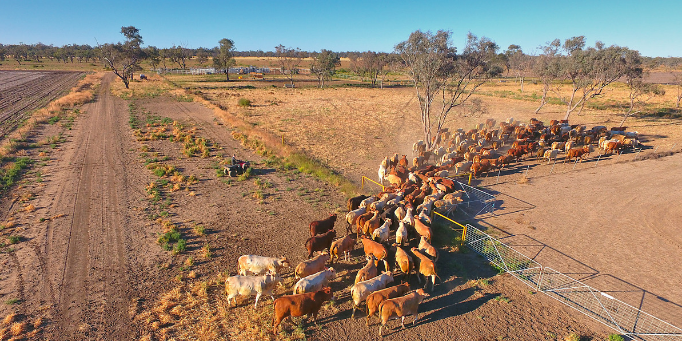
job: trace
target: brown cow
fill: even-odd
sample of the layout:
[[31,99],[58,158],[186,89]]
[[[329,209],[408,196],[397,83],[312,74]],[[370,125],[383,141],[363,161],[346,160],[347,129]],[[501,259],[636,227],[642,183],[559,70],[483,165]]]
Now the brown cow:
[[384,264],[386,272],[390,269],[387,259],[388,253],[385,247],[381,243],[375,242],[362,234],[359,239],[362,243],[364,252],[366,256],[372,255],[378,260],[382,260]]
[[328,218],[311,222],[309,226],[311,235],[311,237],[316,235],[325,233],[333,229],[334,229],[334,224],[337,218],[337,214],[331,214]]
[[386,325],[387,321],[393,317],[397,318],[401,318],[401,324],[404,329],[404,317],[410,315],[416,315],[412,325],[414,325],[418,319],[418,308],[423,299],[431,296],[422,289],[418,289],[418,290],[402,297],[399,297],[387,300],[381,303],[379,307],[379,313],[381,320],[381,325],[379,331],[380,337],[382,334],[382,328]]
[[380,304],[387,300],[405,295],[409,290],[409,283],[406,282],[399,285],[376,291],[370,294],[366,299],[367,310],[368,310],[367,316],[366,325],[369,326],[370,317],[374,315],[378,310]]
[[336,236],[336,232],[333,229],[323,234],[314,236],[310,238],[306,241],[304,245],[308,251],[308,260],[312,257],[314,251],[322,251],[325,249],[330,249],[331,245],[333,241]]
[[407,155],[402,155],[402,156],[398,161],[398,165],[399,165],[406,168],[408,167],[408,162],[406,156]]
[[295,316],[312,315],[314,321],[321,307],[324,302],[333,299],[333,295],[330,287],[326,287],[318,291],[295,295],[289,295],[283,296],[275,300],[274,305],[273,333],[277,335],[277,328],[283,319],[289,316]]

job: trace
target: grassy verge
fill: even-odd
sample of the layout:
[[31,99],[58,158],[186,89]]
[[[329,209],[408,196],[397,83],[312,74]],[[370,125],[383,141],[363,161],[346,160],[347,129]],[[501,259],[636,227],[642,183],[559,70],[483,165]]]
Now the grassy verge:
[[[194,100],[213,110],[216,115],[222,118],[227,123],[233,127],[232,137],[237,140],[243,145],[253,150],[260,155],[266,157],[269,164],[284,170],[296,169],[303,173],[308,174],[335,186],[348,197],[356,195],[359,191],[355,184],[320,161],[302,152],[287,144],[283,144],[281,138],[273,135],[263,129],[254,126],[230,114],[225,107],[213,103],[199,91],[193,91],[185,90],[187,96],[193,96]],[[175,82],[167,81],[174,86],[179,87]]]

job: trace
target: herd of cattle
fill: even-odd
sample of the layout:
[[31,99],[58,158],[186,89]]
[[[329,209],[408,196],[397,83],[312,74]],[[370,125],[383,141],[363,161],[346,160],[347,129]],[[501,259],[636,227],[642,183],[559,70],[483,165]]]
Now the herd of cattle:
[[[338,216],[332,213],[328,218],[310,223],[310,236],[304,244],[309,258],[296,266],[294,272],[296,278],[300,278],[293,287],[293,294],[275,299],[273,293],[276,286],[281,283],[280,270],[291,265],[286,257],[277,258],[243,254],[238,260],[239,275],[230,277],[225,281],[229,304],[239,296],[256,295],[255,307],[261,295],[270,295],[274,301],[273,333],[277,331],[279,325],[285,317],[309,315],[314,318],[325,301],[333,299],[333,291],[328,285],[337,275],[333,265],[335,261],[353,263],[350,254],[358,243],[362,244],[366,263],[355,275],[355,280],[350,290],[353,306],[352,319],[364,301],[368,324],[371,316],[377,314],[381,321],[379,335],[389,319],[400,318],[403,326],[405,316],[414,315],[413,325],[417,320],[419,303],[430,295],[424,290],[433,289],[438,276],[436,264],[438,251],[431,243],[435,237],[430,218],[432,210],[450,211],[462,201],[463,191],[457,189],[455,181],[437,175],[436,166],[429,165],[411,171],[406,182],[384,188],[382,192],[372,196],[361,195],[349,199],[346,217],[346,236],[336,239],[335,224]],[[418,283],[424,282],[424,287],[410,292],[411,273],[416,272]],[[405,166],[403,162],[388,165],[392,169]],[[402,284],[391,286],[399,277]]]
[[[412,167],[417,170],[432,159],[443,176],[471,173],[475,177],[493,170],[501,169],[513,162],[518,161],[526,156],[533,156],[547,161],[556,160],[560,153],[565,153],[564,162],[576,159],[582,160],[593,152],[595,144],[607,154],[621,153],[625,150],[640,147],[637,132],[626,132],[627,127],[613,127],[609,130],[604,126],[595,126],[589,129],[584,125],[569,125],[568,121],[551,120],[548,126],[536,119],[531,119],[528,124],[510,118],[497,126],[495,119],[489,119],[468,131],[461,129],[451,132],[445,129],[438,135],[433,137],[429,149],[424,141],[417,141],[413,146],[414,157],[412,161]],[[396,153],[392,158],[385,158],[379,168],[378,175],[381,182],[385,180],[398,185],[407,180],[408,171],[406,154],[399,158]],[[398,161],[402,161],[404,168],[389,168]],[[504,146],[507,153],[501,152]]]
[[[367,264],[357,271],[350,293],[353,303],[352,319],[364,300],[368,326],[371,316],[377,314],[381,321],[379,335],[389,319],[400,318],[403,329],[405,316],[414,315],[413,325],[417,321],[419,304],[430,295],[424,291],[430,286],[434,289],[437,272],[438,250],[430,244],[435,236],[430,222],[434,209],[444,213],[452,212],[463,199],[464,194],[448,176],[469,171],[474,176],[505,166],[529,154],[555,161],[559,152],[565,153],[565,159],[582,158],[594,151],[594,142],[608,154],[639,146],[636,133],[625,131],[625,127],[608,129],[602,125],[588,129],[583,125],[570,125],[565,121],[552,121],[548,127],[533,118],[527,125],[510,118],[498,125],[491,119],[469,131],[458,130],[452,133],[444,131],[433,139],[429,151],[422,140],[414,144],[415,157],[410,168],[406,155],[384,158],[379,169],[380,181],[388,180],[390,185],[382,188],[382,192],[372,196],[361,195],[348,200],[346,236],[337,239],[335,225],[338,215],[332,214],[326,219],[310,222],[310,236],[304,243],[308,258],[295,267],[294,274],[298,281],[292,288],[293,294],[274,299],[273,290],[281,283],[280,270],[291,265],[286,257],[277,258],[253,255],[242,255],[238,260],[239,275],[229,277],[225,283],[228,302],[235,301],[237,296],[256,296],[254,308],[262,295],[272,296],[274,303],[273,333],[277,333],[278,325],[288,316],[311,316],[315,319],[324,302],[335,298],[329,282],[337,277],[336,269],[326,265],[342,262],[353,263],[350,253],[361,242]],[[410,281],[413,270],[419,283],[424,279],[424,288],[410,292]],[[505,155],[497,155],[500,148],[510,144]],[[401,276],[401,284],[391,286],[397,276]],[[436,165],[427,164],[432,157]]]

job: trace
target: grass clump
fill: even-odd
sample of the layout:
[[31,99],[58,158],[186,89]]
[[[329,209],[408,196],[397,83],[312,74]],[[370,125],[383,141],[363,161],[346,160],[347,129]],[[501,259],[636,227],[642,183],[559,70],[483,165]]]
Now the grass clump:
[[206,230],[204,226],[202,225],[195,225],[194,228],[195,233],[199,236],[204,236],[206,232]]
[[610,334],[608,338],[608,341],[624,341],[624,337],[618,334]]
[[13,305],[18,304],[22,301],[20,299],[14,298],[12,299],[10,299],[5,302],[6,305]]
[[252,104],[250,100],[245,98],[240,98],[238,101],[238,105],[241,107],[250,107]]
[[22,158],[15,159],[13,163],[7,164],[9,165],[0,169],[0,187],[4,190],[9,188],[17,182],[24,170],[28,168],[32,164],[32,160],[27,157],[20,157]]
[[238,176],[237,180],[240,181],[244,181],[248,179],[252,176],[253,171],[254,170],[250,167],[246,169],[246,170],[243,174]]
[[175,254],[184,253],[186,250],[186,240],[181,238],[180,238],[175,245],[173,249],[173,253]]

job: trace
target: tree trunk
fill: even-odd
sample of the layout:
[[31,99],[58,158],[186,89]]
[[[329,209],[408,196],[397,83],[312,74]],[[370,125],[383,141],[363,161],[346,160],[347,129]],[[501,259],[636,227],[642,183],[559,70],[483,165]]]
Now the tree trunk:
[[520,84],[521,82],[521,91],[523,94],[524,88],[524,78],[522,75],[521,80]]
[[226,77],[226,81],[229,81],[229,67],[227,67],[225,71]]

